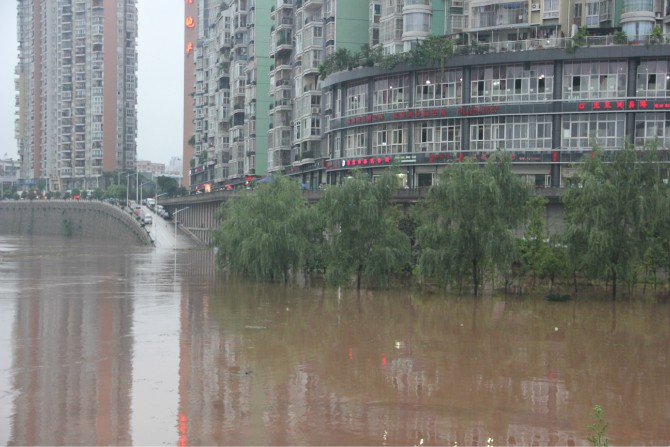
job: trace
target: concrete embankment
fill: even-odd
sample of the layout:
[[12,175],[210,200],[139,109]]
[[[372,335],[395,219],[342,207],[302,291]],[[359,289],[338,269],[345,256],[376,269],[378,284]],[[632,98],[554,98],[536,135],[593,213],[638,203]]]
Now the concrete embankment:
[[0,201],[0,234],[37,235],[58,236],[72,238],[94,238],[100,240],[109,240],[119,244],[142,245],[151,245],[151,238],[135,219],[119,208],[104,202],[90,201],[58,200],[36,200],[32,201]]

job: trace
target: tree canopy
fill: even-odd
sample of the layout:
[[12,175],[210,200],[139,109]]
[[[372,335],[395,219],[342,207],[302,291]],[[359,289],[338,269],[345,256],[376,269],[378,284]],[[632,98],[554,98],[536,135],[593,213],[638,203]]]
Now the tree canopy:
[[668,188],[661,181],[655,151],[639,152],[630,146],[610,155],[610,160],[605,160],[606,154],[597,147],[578,168],[578,187],[570,188],[564,198],[567,226],[567,235],[571,257],[576,260],[578,268],[591,278],[611,281],[613,299],[617,294],[618,279],[631,283],[635,280],[636,267],[643,262],[644,253],[653,245],[662,244],[661,240],[650,236],[659,234],[659,229],[667,225],[667,194]]
[[272,181],[229,202],[220,209],[217,216],[222,222],[213,233],[213,239],[218,251],[218,259],[220,264],[234,271],[259,280],[273,281],[281,279],[287,281],[290,274],[300,270],[307,245],[307,236],[306,231],[309,218],[309,209],[296,182],[281,176],[274,176]]
[[498,153],[489,158],[483,169],[471,160],[448,166],[440,175],[438,184],[432,187],[424,203],[418,209],[417,219],[419,223],[416,233],[420,245],[419,270],[425,278],[433,278],[443,281],[454,281],[459,285],[469,274],[473,292],[476,296],[488,268],[508,269],[514,256],[515,242],[514,230],[524,221],[527,196],[527,190],[519,178],[511,172],[511,162],[509,156]]
[[361,287],[363,279],[374,285],[386,284],[390,277],[400,272],[410,263],[411,249],[409,237],[399,229],[399,212],[390,202],[399,185],[395,173],[391,172],[376,178],[373,183],[363,173],[357,172],[341,185],[327,188],[318,204],[319,213],[324,219],[326,277],[331,283],[339,285],[348,283],[354,277],[357,289]]

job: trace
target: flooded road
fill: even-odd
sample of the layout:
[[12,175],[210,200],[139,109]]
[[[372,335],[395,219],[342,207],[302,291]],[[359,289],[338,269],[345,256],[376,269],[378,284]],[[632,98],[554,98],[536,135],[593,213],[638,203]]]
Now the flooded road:
[[588,445],[593,406],[603,407],[610,445],[670,445],[670,306],[666,303],[546,302],[538,298],[500,297],[448,297],[404,291],[379,291],[360,293],[312,287],[261,285],[227,277],[216,270],[210,249],[140,248],[49,238],[0,236],[0,443],[6,445],[456,445]]

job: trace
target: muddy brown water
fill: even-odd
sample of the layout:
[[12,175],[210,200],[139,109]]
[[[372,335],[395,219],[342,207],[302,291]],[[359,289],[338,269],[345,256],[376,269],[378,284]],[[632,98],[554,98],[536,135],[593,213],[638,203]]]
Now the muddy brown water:
[[610,445],[670,445],[670,305],[652,302],[610,302],[583,300],[551,304],[538,297],[458,297],[401,290],[362,292],[315,287],[255,284],[218,273],[211,250],[153,250],[54,238],[0,237],[0,443],[4,445],[352,445],[588,445],[593,406],[602,406]]

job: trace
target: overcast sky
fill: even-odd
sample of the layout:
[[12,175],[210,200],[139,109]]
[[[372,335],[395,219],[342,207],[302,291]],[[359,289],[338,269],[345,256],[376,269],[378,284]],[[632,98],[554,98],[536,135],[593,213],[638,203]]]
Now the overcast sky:
[[[172,156],[182,156],[183,100],[183,32],[184,0],[138,0],[139,25],[138,30],[138,102],[137,106],[138,122],[138,159],[167,164]],[[0,34],[2,45],[2,61],[0,65],[0,157],[17,158],[17,146],[14,137],[15,104],[14,75],[18,50],[16,31],[16,0],[0,0]]]

